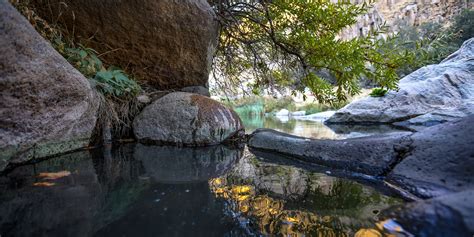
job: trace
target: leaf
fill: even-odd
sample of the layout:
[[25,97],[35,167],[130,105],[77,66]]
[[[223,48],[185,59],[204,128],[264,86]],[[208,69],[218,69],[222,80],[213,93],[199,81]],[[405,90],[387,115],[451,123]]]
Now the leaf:
[[87,53],[85,50],[79,50],[79,52],[78,52],[80,57],[83,59],[87,57],[88,54]]
[[115,77],[117,80],[122,81],[129,81],[129,78],[123,74],[121,73],[117,74],[116,73]]
[[101,78],[105,80],[111,80],[113,78],[113,74],[109,71],[101,71],[97,73],[96,76],[97,77]]
[[46,180],[52,180],[68,176],[72,173],[68,171],[60,171],[58,172],[49,172],[41,173],[37,176],[40,178],[42,178]]
[[34,185],[32,186],[41,187],[50,187],[56,185],[55,183],[47,182],[37,182],[32,184]]

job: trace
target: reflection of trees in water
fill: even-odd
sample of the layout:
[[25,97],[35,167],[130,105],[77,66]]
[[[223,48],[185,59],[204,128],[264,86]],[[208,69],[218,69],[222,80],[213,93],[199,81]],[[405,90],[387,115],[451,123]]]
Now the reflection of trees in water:
[[335,132],[321,122],[290,119],[283,121],[276,117],[270,116],[241,116],[241,120],[242,120],[248,134],[259,128],[268,128],[300,136],[315,138],[328,139],[334,139],[339,137]]
[[250,220],[250,227],[265,235],[318,236],[352,236],[363,227],[371,226],[376,214],[372,211],[387,207],[398,200],[383,195],[358,183],[321,174],[312,173],[292,167],[276,165],[260,162],[246,155],[245,159],[252,159],[247,163],[253,166],[254,174],[238,171],[209,181],[211,190],[217,197],[222,198],[229,203],[228,207],[238,216]]

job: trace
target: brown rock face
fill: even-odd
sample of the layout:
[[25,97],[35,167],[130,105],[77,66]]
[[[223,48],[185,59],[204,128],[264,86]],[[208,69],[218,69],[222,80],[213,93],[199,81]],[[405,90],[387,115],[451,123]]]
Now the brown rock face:
[[125,1],[109,0],[33,0],[39,14],[53,23],[57,20],[66,28],[69,33],[104,55],[100,56],[106,63],[123,68],[140,80],[158,89],[177,89],[189,86],[204,86],[207,82],[213,54],[217,43],[217,23],[213,10],[205,0],[129,0]]
[[0,172],[9,163],[22,162],[35,158],[39,158],[76,149],[87,146],[96,121],[97,101],[94,101],[94,92],[86,79],[77,71],[43,39],[23,17],[5,0],[0,0],[0,143]]

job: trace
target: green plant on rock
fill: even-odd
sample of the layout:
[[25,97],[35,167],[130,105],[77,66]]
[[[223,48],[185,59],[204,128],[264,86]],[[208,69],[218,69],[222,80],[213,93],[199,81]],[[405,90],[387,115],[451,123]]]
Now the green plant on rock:
[[66,48],[63,53],[67,60],[74,66],[84,75],[90,78],[95,76],[103,67],[102,61],[96,56],[97,52],[91,48],[87,48],[79,44],[79,46],[75,48]]
[[92,81],[99,90],[105,95],[111,95],[117,97],[121,97],[128,94],[131,95],[136,95],[140,92],[141,88],[135,81],[131,79],[121,70],[116,68],[111,67],[107,70],[102,70],[96,73]]
[[388,91],[389,90],[387,90],[383,88],[374,88],[369,95],[372,97],[381,97],[385,96]]

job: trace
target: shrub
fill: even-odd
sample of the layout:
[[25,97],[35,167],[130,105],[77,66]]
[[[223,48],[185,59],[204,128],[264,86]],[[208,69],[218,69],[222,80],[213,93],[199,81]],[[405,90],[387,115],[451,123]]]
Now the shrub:
[[441,61],[459,48],[463,42],[474,36],[474,10],[466,9],[454,18],[453,24],[448,29],[443,29],[442,25],[437,23],[424,23],[417,27],[404,25],[400,25],[400,29],[397,36],[386,40],[387,49],[403,48],[412,52],[406,60],[404,65],[397,69],[397,74],[402,77],[426,65],[439,63]]
[[296,110],[296,106],[294,101],[293,101],[292,97],[288,96],[281,98],[278,99],[274,98],[265,98],[264,103],[265,108],[265,112],[268,113],[276,112],[282,109],[286,109],[290,111],[294,111]]
[[374,88],[370,94],[368,94],[372,97],[381,97],[385,96],[388,91],[386,89],[382,88]]
[[102,70],[96,73],[95,77],[92,80],[93,84],[105,95],[111,95],[116,97],[120,97],[127,94],[133,95],[137,95],[141,89],[139,85],[133,80],[132,80],[121,70],[111,67],[107,70]]
[[456,42],[459,46],[460,45],[465,41],[473,37],[474,37],[474,10],[470,9],[464,9],[459,15],[455,17],[453,26],[451,27],[450,31],[458,36],[456,40],[455,38],[455,44]]

